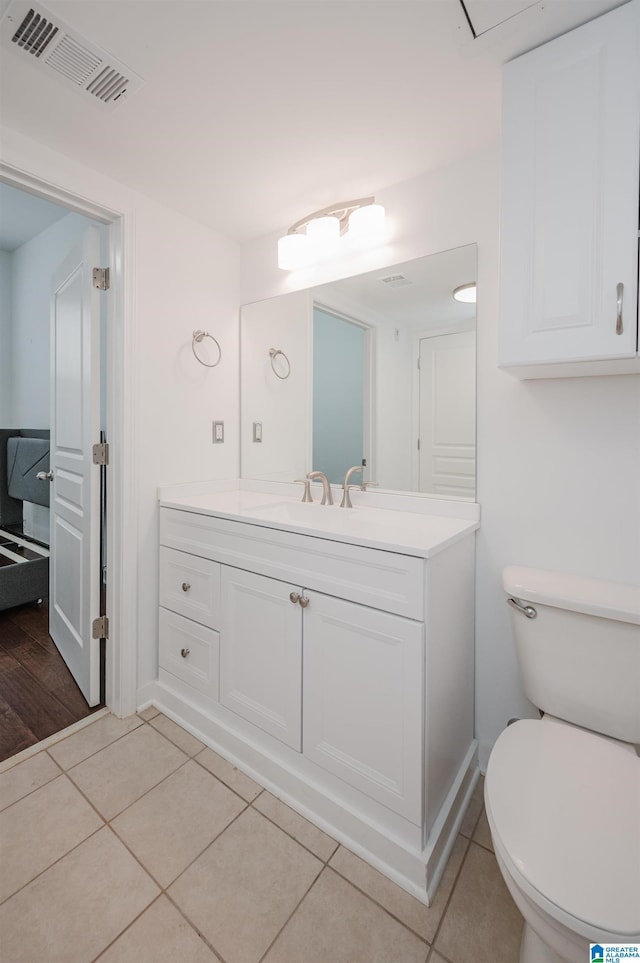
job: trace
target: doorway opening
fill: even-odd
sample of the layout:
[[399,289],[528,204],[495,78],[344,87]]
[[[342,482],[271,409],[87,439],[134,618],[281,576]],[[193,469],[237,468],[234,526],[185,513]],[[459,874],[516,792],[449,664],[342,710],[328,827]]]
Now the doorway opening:
[[[77,428],[87,431],[86,398],[93,397],[93,416],[98,433],[106,430],[106,304],[94,301],[93,333],[87,325],[87,300],[75,303],[77,289],[86,287],[87,268],[70,270],[69,259],[74,251],[86,250],[85,238],[91,234],[98,263],[109,248],[109,226],[69,207],[6,183],[0,183],[0,207],[3,213],[0,241],[0,330],[4,347],[0,364],[0,708],[3,723],[0,735],[0,761],[82,719],[105,703],[104,640],[91,639],[81,612],[105,591],[106,564],[101,564],[100,551],[107,544],[100,490],[105,480],[99,473],[90,482],[94,497],[69,466],[83,461]],[[76,648],[94,652],[94,685],[88,689],[62,636],[76,634]],[[71,525],[59,508],[64,502],[77,517],[85,506],[92,525]],[[57,630],[51,629],[50,614],[61,623]],[[84,553],[74,549],[82,540],[86,546]],[[61,463],[60,450],[65,451],[68,464]],[[84,564],[90,555],[95,564]],[[89,591],[87,581],[96,581]]]

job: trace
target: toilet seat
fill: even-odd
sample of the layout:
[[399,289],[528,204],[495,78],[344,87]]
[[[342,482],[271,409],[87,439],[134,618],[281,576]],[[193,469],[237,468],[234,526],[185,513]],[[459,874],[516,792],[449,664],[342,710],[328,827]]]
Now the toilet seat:
[[640,759],[618,743],[556,721],[523,720],[507,728],[496,742],[489,761],[485,783],[486,810],[496,850],[516,883],[538,906],[563,925],[587,938],[611,942],[640,942]]

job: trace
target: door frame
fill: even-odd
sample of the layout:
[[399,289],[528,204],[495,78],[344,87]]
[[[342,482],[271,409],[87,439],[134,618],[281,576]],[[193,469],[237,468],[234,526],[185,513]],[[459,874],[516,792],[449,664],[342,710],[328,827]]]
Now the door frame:
[[117,716],[131,715],[136,709],[137,661],[137,528],[135,499],[125,495],[137,491],[137,469],[135,455],[135,429],[137,410],[135,384],[134,245],[133,210],[114,210],[68,191],[0,160],[0,181],[20,190],[63,205],[70,211],[85,216],[107,226],[107,261],[110,268],[110,290],[107,304],[106,369],[106,429],[110,453],[107,481],[108,516],[106,529],[107,551],[107,614],[109,621],[109,637],[106,647],[105,705]]

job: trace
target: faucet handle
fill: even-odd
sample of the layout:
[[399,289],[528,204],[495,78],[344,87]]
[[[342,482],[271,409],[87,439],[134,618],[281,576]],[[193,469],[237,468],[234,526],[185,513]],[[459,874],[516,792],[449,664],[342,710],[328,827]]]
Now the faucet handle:
[[294,483],[302,484],[305,486],[303,495],[302,502],[307,503],[313,503],[313,500],[310,489],[310,480],[307,478],[303,479],[296,479]]
[[375,481],[364,481],[364,479],[361,483],[360,487],[362,491],[366,491],[367,487],[379,487],[379,483]]

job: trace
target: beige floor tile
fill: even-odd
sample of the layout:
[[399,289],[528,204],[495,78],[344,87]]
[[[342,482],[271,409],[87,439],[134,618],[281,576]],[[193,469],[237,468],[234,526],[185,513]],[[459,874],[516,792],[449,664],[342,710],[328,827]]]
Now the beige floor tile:
[[329,859],[338,847],[338,843],[332,838],[268,792],[264,791],[254,802],[254,807],[278,825],[286,832],[325,862]]
[[428,963],[447,963],[443,957],[438,953],[435,950],[429,958]]
[[134,715],[122,720],[112,715],[107,715],[77,732],[51,747],[48,751],[53,758],[63,769],[67,770],[108,746],[142,724],[141,719]]
[[243,801],[203,768],[191,761],[180,768],[118,816],[112,823],[114,829],[147,869],[163,887],[167,887],[246,806]]
[[111,819],[153,787],[187,760],[185,754],[148,725],[142,725],[70,770],[68,774],[106,819]]
[[431,906],[427,907],[351,852],[341,846],[330,862],[330,866],[381,905],[417,934],[428,942],[432,942],[454,884],[469,842],[463,837],[459,836],[454,844],[448,863]]
[[256,811],[248,808],[192,865],[169,889],[169,895],[227,963],[257,963],[323,867],[322,863]]
[[154,706],[149,706],[143,710],[138,712],[137,714],[142,720],[148,721],[154,717],[159,714],[160,710],[159,710]]
[[150,724],[176,745],[189,756],[193,756],[200,752],[205,748],[203,743],[167,717],[162,714],[158,714],[150,720]]
[[262,790],[262,787],[249,777],[233,766],[221,756],[207,747],[195,757],[197,761],[233,790],[249,802],[256,798]]
[[130,924],[159,893],[158,888],[113,833],[106,827],[91,837],[0,906],[0,931],[2,935],[2,960],[12,963],[89,963]]
[[389,915],[330,869],[325,869],[266,956],[265,963],[371,963],[425,963],[429,947]]
[[483,810],[478,821],[473,837],[474,842],[478,843],[493,852],[493,845],[489,826],[485,810]]
[[460,833],[464,836],[471,838],[484,804],[484,777],[480,775],[460,828]]
[[11,895],[101,827],[104,823],[65,775],[59,777],[15,803],[0,814],[0,902]]
[[149,907],[99,958],[99,963],[216,963],[219,959],[211,950],[166,897],[162,896]]
[[0,774],[0,811],[60,775],[60,769],[45,752],[41,752]]
[[513,963],[518,960],[523,921],[506,888],[493,854],[472,842],[469,847],[462,869],[454,890],[435,944],[437,950],[456,963],[475,963],[479,960],[490,960],[494,963]]

